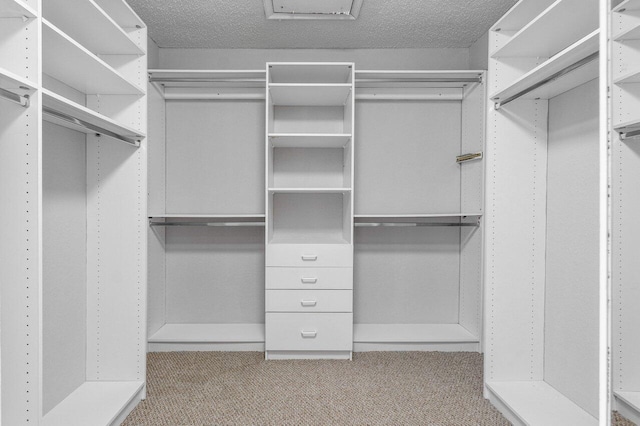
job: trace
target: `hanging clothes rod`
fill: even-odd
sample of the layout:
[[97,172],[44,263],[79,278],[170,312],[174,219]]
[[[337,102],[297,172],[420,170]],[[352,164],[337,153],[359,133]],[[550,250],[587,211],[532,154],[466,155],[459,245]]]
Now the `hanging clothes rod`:
[[353,224],[356,227],[478,227],[480,223],[450,223],[428,222],[361,222]]
[[620,135],[621,140],[633,139],[638,138],[640,137],[640,129],[636,130],[635,130],[627,132],[621,132]]
[[503,106],[547,84],[557,80],[577,69],[599,58],[599,52],[596,52],[588,56],[569,66],[545,79],[519,92],[508,98],[495,103],[495,109],[498,110]]
[[462,77],[450,78],[438,77],[400,78],[355,78],[356,83],[482,83],[482,77],[478,76],[476,77]]
[[108,136],[132,145],[136,147],[140,147],[140,141],[131,137],[118,134],[110,131],[101,127],[61,112],[55,110],[48,107],[43,107],[43,113],[77,126],[85,128],[97,134]]
[[150,222],[150,226],[196,226],[219,227],[264,227],[266,223],[262,222]]
[[30,99],[28,95],[20,95],[2,88],[0,88],[0,97],[10,101],[18,104],[26,108],[30,107]]
[[181,78],[165,78],[149,76],[149,82],[154,83],[261,83],[265,83],[267,79],[261,78],[245,78],[247,79],[239,78],[232,78],[228,79],[214,78],[187,77]]

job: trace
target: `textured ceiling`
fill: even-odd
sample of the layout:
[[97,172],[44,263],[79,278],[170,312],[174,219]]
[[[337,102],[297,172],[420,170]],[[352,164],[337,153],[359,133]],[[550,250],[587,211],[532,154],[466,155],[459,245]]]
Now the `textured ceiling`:
[[132,7],[148,25],[150,35],[160,47],[171,48],[411,48],[468,47],[489,29],[491,25],[514,4],[517,0],[365,0],[358,19],[354,21],[289,21],[267,20],[264,11],[263,0],[127,0]]

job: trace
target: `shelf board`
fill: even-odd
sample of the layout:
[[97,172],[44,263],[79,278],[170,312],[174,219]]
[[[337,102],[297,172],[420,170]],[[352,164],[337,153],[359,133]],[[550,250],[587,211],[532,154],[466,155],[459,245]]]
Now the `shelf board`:
[[166,87],[210,87],[261,88],[264,95],[266,76],[266,70],[184,70],[162,69],[152,69],[148,71],[150,82],[164,85]]
[[501,30],[504,31],[519,31],[528,23],[550,6],[555,0],[538,0],[536,1],[519,1],[498,21],[493,25],[493,31]]
[[[43,14],[46,19],[61,29],[72,38],[90,51],[97,55],[104,54],[117,55],[124,54],[141,55],[145,52],[125,33],[123,29],[92,0],[48,0],[43,3]],[[68,13],[72,9],[75,13]],[[76,18],[82,15],[82,19]]]
[[270,80],[273,83],[349,83],[351,76],[354,63],[268,63]]
[[484,71],[480,70],[458,70],[436,71],[406,70],[359,70],[355,72],[357,88],[379,88],[392,87],[396,88],[409,87],[413,88],[420,87],[444,87],[461,88],[469,84],[481,82]]
[[[135,140],[145,139],[145,134],[121,124],[112,119],[65,98],[47,89],[42,89],[43,101],[43,106],[50,108],[57,112],[67,115],[91,124],[110,132]],[[95,134],[96,130],[87,128],[78,124],[75,124],[48,114],[43,114],[43,120],[89,134]]]
[[[523,76],[507,87],[489,97],[494,101],[507,99],[521,92],[542,82],[581,60],[599,51],[599,30],[596,30],[555,56],[546,61]],[[598,61],[594,61],[571,72],[564,76],[522,96],[523,99],[530,99],[541,98],[548,99],[593,79],[598,76]]]
[[620,33],[615,36],[614,37],[614,41],[636,40],[640,39],[640,24]]
[[43,72],[85,94],[114,94],[143,95],[144,91],[138,86],[127,80],[114,69],[49,22],[43,18]]
[[111,425],[121,413],[143,388],[145,382],[137,381],[90,381],[84,383],[43,417],[43,426],[93,425]]
[[[614,395],[618,400],[618,409],[624,416],[637,423],[640,419],[640,391],[614,391]],[[623,404],[624,408],[620,406]]]
[[144,23],[127,3],[126,1],[122,0],[94,0],[109,16],[123,28],[133,28],[137,27],[144,28],[146,27]]
[[599,421],[544,381],[514,381],[512,382],[487,382],[486,386],[493,395],[490,399],[509,411],[512,417],[519,418],[522,424],[539,425],[566,425],[597,426]]
[[37,15],[36,11],[23,1],[21,0],[0,0],[0,18],[20,18],[24,17],[31,18],[35,18]]
[[272,187],[268,189],[269,193],[296,193],[313,194],[317,193],[319,194],[342,193],[347,193],[351,192],[351,188],[328,188],[324,187],[316,188],[276,188]]
[[311,236],[307,234],[299,236],[294,236],[289,233],[285,236],[279,235],[277,230],[275,230],[274,235],[268,242],[268,244],[333,244],[342,244],[349,245],[349,241],[338,235],[319,234]]
[[473,335],[459,324],[354,324],[354,343],[447,343],[451,342],[468,343],[474,343],[479,342],[479,337]]
[[625,0],[613,9],[614,12],[618,12],[619,14],[622,9],[626,11],[636,10],[640,10],[640,0]]
[[348,143],[352,136],[351,134],[319,134],[297,133],[269,133],[268,136],[270,140],[271,144],[274,148],[344,148]]
[[614,130],[619,133],[622,132],[631,132],[635,131],[640,130],[640,118],[638,119],[637,119],[626,122],[615,124],[614,125]]
[[350,93],[352,88],[352,84],[281,84],[269,84],[269,91],[271,95],[272,103],[277,106],[344,106]]
[[264,343],[265,337],[264,324],[165,324],[155,333],[148,339],[149,343]]
[[[6,90],[19,92],[23,94],[26,92],[28,93],[36,90],[37,85],[33,82],[25,78],[21,77],[14,73],[1,67],[0,68],[0,87]],[[21,87],[27,88],[23,90]]]
[[[509,57],[551,57],[599,27],[598,2],[584,2],[584,0],[558,0],[550,6],[517,33],[502,47],[491,54],[492,58]],[[571,25],[565,24],[571,21]]]
[[631,71],[630,71],[614,80],[614,84],[623,84],[640,83],[640,69],[636,69]]

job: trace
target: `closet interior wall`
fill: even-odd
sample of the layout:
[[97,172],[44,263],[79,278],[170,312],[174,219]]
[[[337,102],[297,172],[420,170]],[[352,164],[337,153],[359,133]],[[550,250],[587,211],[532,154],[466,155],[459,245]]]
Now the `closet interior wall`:
[[605,383],[600,382],[600,352],[599,347],[601,243],[599,237],[601,196],[599,178],[601,164],[599,140],[600,120],[598,52],[600,48],[598,1],[535,1],[521,0],[491,28],[489,48],[490,101],[488,119],[487,229],[485,275],[485,394],[513,424],[598,424],[600,393]]
[[[1,350],[2,422],[6,424],[109,424],[120,422],[145,394],[146,264],[146,155],[144,138],[146,126],[146,27],[124,1],[36,1],[6,0],[0,9],[0,62],[10,68],[0,68],[0,126],[4,130],[0,136],[0,197],[3,201],[0,250],[3,261]],[[76,13],[67,13],[71,5]]]

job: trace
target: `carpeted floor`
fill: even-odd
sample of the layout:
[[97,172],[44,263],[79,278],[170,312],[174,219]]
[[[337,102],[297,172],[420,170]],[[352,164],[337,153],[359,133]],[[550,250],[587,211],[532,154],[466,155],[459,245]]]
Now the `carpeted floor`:
[[612,426],[636,426],[636,424],[621,416],[618,412],[614,412],[612,418]]
[[124,426],[152,425],[156,426],[199,425],[428,425],[451,426],[485,425],[496,426],[510,424],[482,397],[482,355],[476,353],[386,352],[355,353],[353,361],[265,361],[262,352],[183,352],[179,353],[152,353],[148,355],[148,396],[126,419]]

